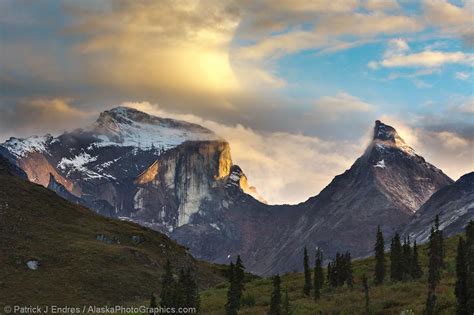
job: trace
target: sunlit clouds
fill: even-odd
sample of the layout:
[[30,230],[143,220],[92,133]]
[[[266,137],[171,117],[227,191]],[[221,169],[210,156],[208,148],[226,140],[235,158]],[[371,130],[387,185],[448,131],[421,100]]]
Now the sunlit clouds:
[[198,122],[214,130],[231,143],[234,161],[244,169],[251,183],[272,203],[303,201],[323,188],[334,176],[348,168],[367,143],[375,119],[388,119],[415,149],[454,178],[474,169],[473,136],[473,50],[472,1],[430,0],[417,1],[377,0],[218,1],[214,0],[164,1],[143,0],[61,1],[0,1],[0,27],[3,31],[0,40],[0,138],[51,132],[57,133],[91,123],[101,111],[127,102],[155,113]]

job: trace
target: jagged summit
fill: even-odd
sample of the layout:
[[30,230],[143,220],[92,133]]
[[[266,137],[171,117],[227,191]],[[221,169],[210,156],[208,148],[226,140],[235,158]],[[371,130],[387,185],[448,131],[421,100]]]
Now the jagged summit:
[[389,125],[385,124],[379,120],[375,120],[375,124],[373,138],[373,142],[376,148],[382,150],[385,148],[397,148],[406,153],[410,155],[415,155],[414,149],[407,145],[405,141],[401,138],[396,129]]

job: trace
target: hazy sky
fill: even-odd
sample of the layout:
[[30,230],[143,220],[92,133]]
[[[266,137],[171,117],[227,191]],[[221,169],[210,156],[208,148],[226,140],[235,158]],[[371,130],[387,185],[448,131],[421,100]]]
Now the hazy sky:
[[0,139],[48,132],[55,133],[92,122],[101,110],[125,103],[157,114],[200,122],[230,140],[234,162],[242,166],[250,181],[271,203],[298,202],[318,193],[334,176],[348,168],[366,147],[375,118],[391,123],[415,150],[455,179],[474,168],[474,31],[473,27],[474,1],[317,0],[229,1],[80,1],[2,0],[0,4]]

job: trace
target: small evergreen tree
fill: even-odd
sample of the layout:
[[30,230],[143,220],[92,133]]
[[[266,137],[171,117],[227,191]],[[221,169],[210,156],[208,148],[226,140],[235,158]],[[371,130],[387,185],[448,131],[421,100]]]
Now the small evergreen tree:
[[312,283],[311,282],[311,271],[309,265],[309,259],[306,246],[305,248],[304,246],[304,262],[303,260],[304,266],[304,281],[305,279],[303,291],[306,296],[310,296],[311,292]]
[[241,259],[240,255],[238,255],[237,258],[236,263],[234,268],[235,280],[237,284],[238,291],[238,298],[240,301],[242,294],[245,289],[245,268]]
[[273,291],[271,295],[270,308],[268,314],[269,315],[281,315],[281,291],[280,286],[281,282],[280,277],[277,273],[277,275],[273,277]]
[[435,220],[435,229],[438,242],[439,254],[439,264],[440,268],[444,268],[444,258],[445,254],[444,249],[444,242],[443,233],[441,229],[440,230],[439,215],[436,215]]
[[398,233],[396,233],[392,240],[391,244],[390,261],[391,262],[390,267],[390,272],[391,280],[394,281],[401,281],[403,278],[403,270],[402,249],[400,239],[400,237]]
[[149,314],[152,315],[156,315],[156,313],[154,311],[157,307],[156,299],[154,294],[152,292],[151,296],[149,308]]
[[364,290],[365,302],[365,313],[368,315],[370,314],[370,300],[369,291],[368,280],[365,274],[364,273],[362,280]]
[[412,264],[412,252],[411,245],[409,237],[405,237],[404,240],[402,248],[402,261],[403,277],[404,279],[408,279],[411,275],[412,274],[411,270]]
[[165,271],[162,277],[161,285],[160,300],[160,305],[163,307],[173,307],[177,305],[177,296],[176,292],[177,290],[176,286],[177,286],[173,276],[173,272],[171,264],[168,259],[165,266]]
[[345,256],[345,261],[344,265],[345,271],[345,281],[347,285],[351,288],[353,287],[353,272],[352,265],[351,256],[350,252],[347,252]]
[[457,300],[456,310],[458,315],[474,314],[474,221],[471,220],[466,227],[466,240],[460,237],[458,245],[456,260],[456,278],[455,293]]
[[416,241],[414,241],[413,251],[413,255],[411,261],[412,266],[411,267],[411,277],[414,279],[418,279],[422,276],[423,272],[419,261],[417,245]]
[[468,295],[467,288],[467,273],[468,271],[466,257],[466,245],[464,239],[460,237],[457,249],[456,264],[456,276],[455,293],[457,301],[456,310],[457,315],[468,315],[467,306]]
[[385,274],[385,254],[384,241],[383,234],[380,228],[380,226],[378,226],[377,230],[375,246],[375,258],[376,262],[375,269],[375,283],[379,285],[383,283],[384,282]]
[[187,270],[182,270],[180,274],[179,286],[181,291],[179,295],[181,301],[179,305],[187,307],[192,307],[199,311],[200,305],[200,298],[196,281],[194,277],[190,268],[185,269]]
[[436,287],[439,282],[441,273],[441,261],[440,256],[441,254],[439,245],[440,245],[437,232],[434,228],[431,228],[431,232],[430,235],[428,248],[429,252],[429,256],[428,269],[429,270],[428,277],[429,289],[434,292]]
[[466,278],[467,292],[467,296],[466,309],[469,314],[474,314],[474,221],[471,220],[468,224],[466,228],[466,256],[467,274]]
[[324,282],[324,275],[322,265],[323,256],[322,252],[318,249],[316,253],[315,263],[314,274],[314,285],[313,283],[314,289],[314,299],[315,301],[319,299],[320,297],[320,292],[322,288],[322,286]]
[[285,292],[282,303],[282,315],[289,315],[291,314],[290,310],[290,306],[288,294],[288,290],[286,289],[285,288]]
[[433,315],[437,314],[437,297],[435,293],[435,292],[430,290],[428,294],[428,297],[426,303],[425,311],[425,315]]
[[428,295],[426,304],[425,313],[429,315],[437,313],[437,307],[436,303],[437,299],[436,292],[436,288],[440,280],[441,274],[441,269],[443,266],[443,237],[441,232],[439,228],[439,217],[437,214],[435,221],[435,225],[431,229],[430,233],[428,249],[429,253],[428,272]]
[[238,310],[240,306],[240,301],[238,297],[238,287],[236,277],[235,266],[232,261],[229,266],[229,268],[227,274],[229,281],[229,288],[227,294],[227,302],[225,306],[226,314],[229,315],[237,315]]
[[327,266],[327,279],[329,286],[333,287],[337,286],[334,283],[334,273],[333,269],[332,262],[329,262]]

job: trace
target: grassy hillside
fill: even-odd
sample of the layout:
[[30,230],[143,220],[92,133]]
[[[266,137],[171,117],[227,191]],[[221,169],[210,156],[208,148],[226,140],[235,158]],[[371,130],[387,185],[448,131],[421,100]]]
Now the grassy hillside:
[[[162,269],[168,257],[174,266],[190,266],[197,271],[199,284],[203,289],[223,282],[222,269],[206,263],[197,261],[187,254],[186,249],[174,242],[164,235],[147,229],[135,224],[102,217],[85,208],[74,205],[62,199],[49,190],[11,175],[5,169],[5,164],[0,167],[0,304],[41,305],[69,305],[92,304],[96,305],[137,303],[146,299],[159,289]],[[39,267],[36,271],[29,269],[26,263],[31,260],[39,260]]]
[[[287,274],[282,276],[282,290],[288,289],[290,302],[294,315],[305,314],[319,314],[320,310],[324,314],[364,314],[365,301],[361,278],[364,273],[369,277],[371,311],[375,314],[401,314],[404,310],[406,314],[422,314],[426,300],[427,290],[427,255],[426,247],[419,246],[420,261],[423,266],[424,276],[418,281],[413,281],[394,283],[387,280],[385,284],[380,286],[374,286],[372,277],[375,263],[373,258],[353,261],[355,283],[353,289],[345,287],[330,290],[325,284],[321,299],[317,302],[303,296],[303,288],[304,278],[302,273]],[[458,237],[453,237],[446,240],[446,265],[438,291],[438,301],[443,314],[455,314],[455,298],[454,294],[455,272],[455,260]],[[238,314],[266,315],[272,289],[271,279],[258,279],[247,284],[244,296],[248,294],[255,299],[255,306],[244,306]],[[203,314],[224,314],[223,306],[226,302],[226,296],[227,288],[225,284],[201,293]],[[410,309],[413,313],[408,312]]]

